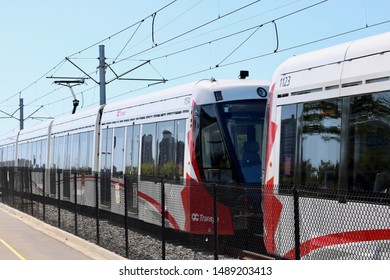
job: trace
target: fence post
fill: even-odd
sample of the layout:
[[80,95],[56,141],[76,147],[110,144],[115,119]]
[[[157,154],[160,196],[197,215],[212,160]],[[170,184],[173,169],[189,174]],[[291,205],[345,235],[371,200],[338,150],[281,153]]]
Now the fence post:
[[99,225],[100,223],[99,218],[100,220],[99,203],[99,176],[97,171],[95,174],[95,189],[96,197],[95,201],[96,207],[96,235],[97,233],[96,240],[98,246],[100,243],[100,230]]
[[162,178],[161,183],[161,220],[162,226],[161,224],[162,232],[162,260],[165,260],[166,255],[165,246],[166,241],[165,230],[166,232],[165,223],[165,180],[166,179]]
[[300,260],[301,257],[300,252],[300,229],[299,210],[299,195],[298,190],[294,187],[293,186],[293,190],[294,210],[294,225],[295,245],[295,254],[296,260]]
[[127,175],[124,175],[124,201],[125,205],[124,208],[125,214],[124,212],[125,222],[125,254],[126,258],[129,258],[129,246],[128,225],[128,182]]
[[16,189],[15,188],[16,186],[15,181],[16,167],[13,167],[12,170],[13,174],[12,172],[12,180],[11,178],[12,184],[12,207],[15,208],[16,208],[15,205],[15,195],[17,195]]
[[33,205],[34,205],[33,200],[33,184],[32,171],[32,167],[29,167],[29,182],[30,196],[31,212],[31,216],[34,216]]
[[218,260],[218,214],[217,195],[217,187],[215,183],[213,183],[213,202],[214,228],[214,259],[217,260]]
[[24,168],[19,168],[18,166],[18,181],[20,184],[20,188],[21,186],[20,193],[18,190],[21,200],[21,206],[20,210],[23,212],[25,212],[25,208],[24,195]]
[[75,234],[77,237],[78,233],[78,225],[77,221],[78,223],[77,217],[78,219],[77,214],[77,174],[75,171],[74,176],[74,201],[75,209],[74,207],[75,214],[74,212],[75,218],[74,216],[75,222]]
[[46,175],[45,177],[46,172],[44,168],[43,169],[43,195],[42,199],[43,207],[43,220],[45,223],[46,209],[45,201],[46,193],[45,191],[46,187]]
[[61,172],[58,168],[57,172],[58,178],[57,177],[58,182],[57,180],[58,196],[58,201],[57,199],[58,205],[58,228],[61,228],[61,219],[60,202],[60,197],[61,191],[60,182],[61,184],[60,179]]

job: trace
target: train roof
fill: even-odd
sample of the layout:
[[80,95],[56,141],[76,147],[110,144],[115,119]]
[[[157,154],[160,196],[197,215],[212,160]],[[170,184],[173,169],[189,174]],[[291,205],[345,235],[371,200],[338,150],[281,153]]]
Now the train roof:
[[9,133],[3,136],[2,137],[0,141],[0,147],[3,146],[9,145],[11,144],[15,144],[16,142],[17,135],[18,133],[16,132],[14,133]]
[[[359,94],[366,92],[375,92],[385,90],[389,88],[390,78],[390,32],[381,34],[361,39],[303,54],[292,57],[288,59],[278,67],[274,74],[273,79],[274,90],[277,94],[278,98],[291,96],[293,97],[305,95],[306,100],[311,100],[310,93],[316,94],[318,98],[323,98]],[[288,98],[283,100],[287,103]]]
[[32,139],[36,139],[42,137],[47,137],[49,127],[53,120],[49,120],[51,121],[46,121],[30,127],[24,129],[19,132],[18,141],[23,141]]
[[381,34],[341,44],[326,48],[303,54],[292,57],[288,59],[278,67],[275,73],[278,75],[284,75],[298,71],[302,71],[350,60],[370,55],[382,53],[385,51],[390,51],[390,32],[386,32]]
[[101,107],[96,107],[78,112],[74,114],[65,115],[58,118],[54,119],[51,130],[51,134],[64,133],[68,133],[72,131],[89,130],[93,130],[95,125],[96,125],[96,121],[100,113],[99,112],[103,106],[99,106]]
[[[102,120],[102,124],[118,123],[124,121],[129,121],[139,123],[146,122],[145,119],[153,118],[157,121],[162,121],[184,117],[189,114],[192,99],[198,104],[207,104],[216,102],[215,98],[214,91],[222,91],[224,95],[224,100],[237,100],[258,97],[256,89],[263,86],[267,91],[270,82],[264,81],[242,79],[228,80],[220,80],[210,79],[191,83],[158,91],[151,93],[129,98],[113,103],[105,105]],[[250,94],[246,92],[250,88],[252,92]],[[236,88],[240,88],[240,93],[237,92]]]
[[133,107],[134,106],[141,105],[153,102],[157,102],[169,99],[172,99],[187,95],[191,95],[196,91],[212,91],[216,89],[221,90],[234,87],[241,87],[247,85],[255,86],[256,85],[261,85],[265,87],[269,86],[270,82],[266,81],[252,80],[246,79],[224,80],[216,80],[212,78],[210,79],[206,79],[170,88],[165,89],[150,93],[133,97],[113,103],[105,105],[104,112],[109,112],[113,110],[117,110],[119,108]]

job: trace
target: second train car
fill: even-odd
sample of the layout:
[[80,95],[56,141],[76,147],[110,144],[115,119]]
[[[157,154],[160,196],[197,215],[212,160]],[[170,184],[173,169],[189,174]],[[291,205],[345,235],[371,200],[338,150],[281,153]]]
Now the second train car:
[[[161,187],[156,182],[157,178],[165,178],[166,224],[171,228],[195,234],[211,234],[214,230],[212,192],[208,184],[212,182],[228,185],[218,190],[218,234],[232,234],[246,225],[246,218],[259,214],[263,136],[265,111],[268,95],[269,82],[243,79],[231,80],[221,80],[210,79],[131,98],[57,119],[19,132],[0,141],[0,161],[3,166],[14,167],[26,167],[46,170],[46,176],[33,171],[33,194],[46,195],[70,201],[74,200],[71,185],[72,173],[78,172],[77,199],[84,204],[92,206],[96,205],[95,174],[99,174],[99,208],[118,214],[124,214],[124,177],[128,178],[128,210],[130,215],[148,223],[161,224]],[[233,209],[236,203],[253,204],[249,207],[241,207],[239,212]],[[59,181],[61,186],[59,195],[56,186]],[[62,178],[56,175],[60,169]]]

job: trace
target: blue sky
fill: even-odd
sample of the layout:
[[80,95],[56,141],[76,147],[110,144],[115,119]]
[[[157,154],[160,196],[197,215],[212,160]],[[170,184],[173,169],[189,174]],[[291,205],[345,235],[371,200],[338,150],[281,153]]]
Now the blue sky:
[[[379,33],[390,31],[390,14],[390,1],[386,0],[263,0],[257,2],[253,0],[232,1],[214,0],[178,0],[156,14],[154,21],[150,15],[173,1],[172,0],[144,1],[115,0],[111,1],[92,0],[74,1],[14,0],[2,3],[0,22],[2,65],[0,69],[0,117],[6,117],[6,113],[19,117],[18,108],[20,97],[24,99],[24,116],[29,116],[46,118],[71,113],[72,99],[69,89],[52,83],[56,80],[45,77],[84,77],[83,73],[67,60],[67,58],[97,81],[99,77],[97,72],[99,44],[105,45],[107,62],[117,74],[121,74],[150,60],[150,62],[123,77],[132,78],[167,79],[166,83],[148,87],[151,82],[139,81],[113,81],[107,85],[107,103],[205,78],[229,79],[237,77],[240,70],[249,70],[251,79],[271,79],[273,72],[280,63],[290,56]],[[73,88],[80,102],[79,111],[99,105],[99,89],[93,80],[87,79],[85,84]],[[19,121],[13,118],[0,118],[0,136],[19,126]],[[37,119],[26,119],[25,128],[43,120]],[[111,70],[107,70],[107,82],[115,77]],[[145,18],[141,24],[136,23]]]

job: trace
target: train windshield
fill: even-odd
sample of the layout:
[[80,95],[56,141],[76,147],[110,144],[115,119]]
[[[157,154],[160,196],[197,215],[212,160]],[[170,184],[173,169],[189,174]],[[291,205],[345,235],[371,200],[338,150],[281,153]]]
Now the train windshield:
[[266,104],[266,100],[242,100],[238,101],[218,103],[218,104],[199,106],[198,110],[199,122],[197,137],[198,138],[197,145],[201,152],[197,152],[197,156],[203,179],[207,181],[232,182],[253,183],[261,184],[261,175],[262,171],[261,158],[262,158],[261,151],[263,136],[264,117]]

